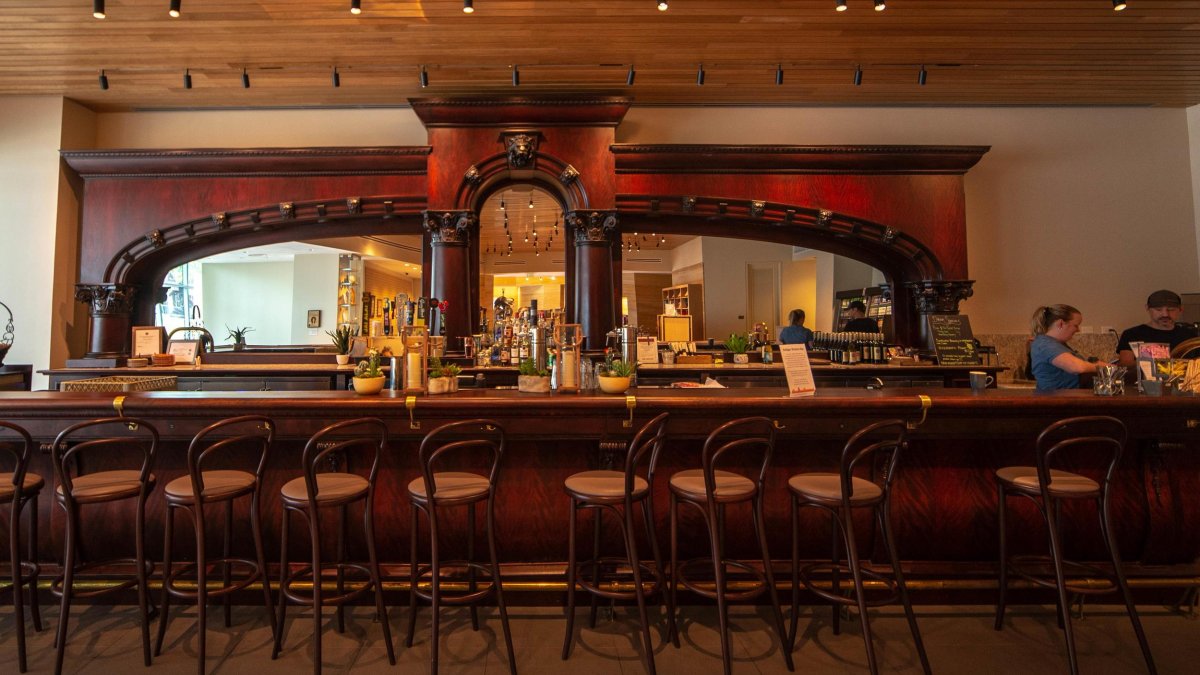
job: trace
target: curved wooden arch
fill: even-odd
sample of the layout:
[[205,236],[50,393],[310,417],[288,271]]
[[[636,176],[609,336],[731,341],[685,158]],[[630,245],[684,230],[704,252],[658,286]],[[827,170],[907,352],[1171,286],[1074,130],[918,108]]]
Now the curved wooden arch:
[[455,210],[478,211],[486,198],[503,187],[515,184],[532,183],[558,196],[565,210],[589,209],[588,196],[577,171],[568,163],[553,155],[539,152],[533,156],[532,166],[524,169],[515,169],[511,167],[506,153],[497,153],[487,157],[470,168],[460,182],[455,199]]

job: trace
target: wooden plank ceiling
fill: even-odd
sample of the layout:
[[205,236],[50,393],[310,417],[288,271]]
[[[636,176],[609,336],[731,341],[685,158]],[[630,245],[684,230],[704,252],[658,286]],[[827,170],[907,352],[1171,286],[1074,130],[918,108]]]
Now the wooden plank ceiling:
[[[463,14],[461,0],[362,0],[362,14],[350,14],[350,0],[182,0],[182,17],[168,18],[168,0],[107,0],[107,19],[93,19],[90,0],[5,0],[0,3],[0,95],[64,95],[97,110],[230,107],[403,105],[409,97],[471,95],[620,94],[643,104],[931,105],[1137,105],[1188,106],[1200,103],[1200,0],[1129,0],[1128,10],[1114,12],[1111,0],[889,0],[885,12],[874,11],[872,0],[848,0],[848,12],[833,11],[837,0],[672,0],[668,11],[657,11],[657,0],[475,0],[475,13]],[[102,92],[98,80],[104,68],[110,87]],[[190,69],[193,89],[184,89],[184,69]],[[425,66],[429,87],[420,88],[419,72]],[[341,87],[332,87],[332,68],[338,67]],[[637,72],[633,86],[625,85],[630,66]],[[921,66],[928,72],[925,86],[917,84]],[[860,87],[852,82],[857,67],[863,70]],[[704,86],[696,84],[700,63],[704,68]],[[519,86],[513,86],[513,68],[519,68]],[[252,86],[242,88],[243,67]]]

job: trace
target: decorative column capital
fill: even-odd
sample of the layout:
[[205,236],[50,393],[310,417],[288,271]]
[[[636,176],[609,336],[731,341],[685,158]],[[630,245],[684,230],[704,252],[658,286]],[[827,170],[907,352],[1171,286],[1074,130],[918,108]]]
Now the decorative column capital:
[[135,294],[135,286],[127,284],[76,284],[75,299],[80,302],[89,304],[91,316],[127,316],[132,313]]
[[470,241],[471,236],[478,233],[479,225],[478,217],[472,211],[451,211],[441,212],[425,211],[423,225],[425,230],[430,234],[432,243],[439,244],[467,245]]
[[565,214],[564,223],[575,232],[575,244],[593,244],[600,243],[609,244],[616,240],[618,233],[618,222],[617,211],[572,211]]
[[922,280],[916,281],[904,282],[904,286],[910,291],[915,300],[919,314],[959,314],[959,303],[973,295],[973,280]]

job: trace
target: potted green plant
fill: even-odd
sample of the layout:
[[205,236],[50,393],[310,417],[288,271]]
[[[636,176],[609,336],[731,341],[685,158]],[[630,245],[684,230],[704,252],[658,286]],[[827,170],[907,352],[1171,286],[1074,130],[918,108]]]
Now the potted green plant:
[[383,388],[385,381],[385,377],[380,365],[380,354],[373,349],[368,352],[368,359],[358,362],[352,381],[356,393],[360,395],[371,395],[378,394]]
[[750,342],[747,335],[736,333],[731,333],[725,341],[726,349],[732,353],[734,363],[741,364],[748,363],[749,359],[747,352],[750,346]]
[[431,360],[428,385],[429,394],[451,393],[458,390],[458,383],[457,376],[462,371],[458,365],[451,363],[445,363],[435,355]]
[[326,334],[330,336],[333,345],[337,351],[336,361],[339,366],[348,365],[350,357],[349,355],[353,339],[357,334],[357,330],[348,325],[341,325],[333,331],[325,330]]
[[534,361],[530,359],[519,362],[518,390],[522,392],[541,393],[549,393],[550,389],[550,379],[548,370],[542,369],[538,369]]
[[245,349],[246,345],[245,337],[247,333],[255,330],[251,327],[240,327],[236,326],[231,329],[226,325],[228,333],[227,338],[234,341],[233,346],[234,351],[241,351]]
[[630,363],[620,360],[614,360],[611,353],[606,356],[605,362],[598,367],[597,378],[599,387],[604,393],[617,394],[625,392],[630,386],[632,378],[636,370],[636,363]]

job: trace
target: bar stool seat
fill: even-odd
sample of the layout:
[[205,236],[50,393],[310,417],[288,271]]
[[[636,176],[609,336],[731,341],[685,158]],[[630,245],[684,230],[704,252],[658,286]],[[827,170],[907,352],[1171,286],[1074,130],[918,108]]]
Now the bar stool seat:
[[[806,473],[792,476],[788,482],[789,488],[800,495],[812,501],[840,502],[842,498],[841,475],[833,473]],[[883,494],[882,490],[876,483],[853,476],[850,503],[855,504],[864,504],[881,498]]]
[[[433,474],[435,498],[445,500],[455,500],[487,496],[491,485],[487,477],[476,474],[463,472],[438,472]],[[423,476],[411,480],[407,487],[408,493],[412,499],[426,502],[428,498]]]
[[[316,502],[321,503],[360,499],[369,493],[369,484],[367,479],[356,474],[338,473],[315,474],[317,487]],[[281,497],[292,506],[307,508],[308,499],[305,478],[301,476],[286,483],[281,489]]]
[[[756,492],[756,486],[755,482],[742,475],[722,470],[715,470],[715,497],[719,499],[726,498],[744,498],[753,496]],[[703,469],[690,469],[677,472],[671,476],[669,484],[673,492],[681,496],[691,498],[704,498],[707,494]]]
[[[1062,470],[1050,469],[1050,484],[1047,489],[1053,494],[1080,496],[1099,493],[1100,485],[1096,481],[1081,475]],[[1041,487],[1037,472],[1037,468],[1033,466],[1008,466],[995,471],[998,480],[1013,488],[1033,494],[1040,493]]]
[[[570,476],[564,481],[565,490],[574,497],[582,499],[592,499],[623,498],[625,493],[625,472],[610,470],[593,470],[576,473]],[[632,495],[635,499],[639,499],[645,495],[649,488],[647,481],[640,476],[634,476]]]
[[[11,501],[15,493],[14,477],[14,473],[0,473],[0,503],[6,503]],[[30,473],[26,473],[23,479],[22,488],[22,493],[31,493],[40,491],[44,486],[45,482],[43,478],[36,474]]]
[[[108,501],[139,496],[143,488],[138,470],[111,470],[78,476],[72,482],[71,496],[78,503],[83,504]],[[148,476],[146,485],[151,488],[155,485],[156,479],[153,473]],[[56,488],[56,496],[61,500],[63,496],[63,487],[60,483]]]
[[[256,482],[255,476],[249,472],[234,470],[211,470],[202,472],[203,488],[203,497],[214,501],[233,498],[243,493],[252,491]],[[164,493],[168,499],[181,503],[189,503],[195,500],[190,476],[185,475],[168,482],[164,488]]]

